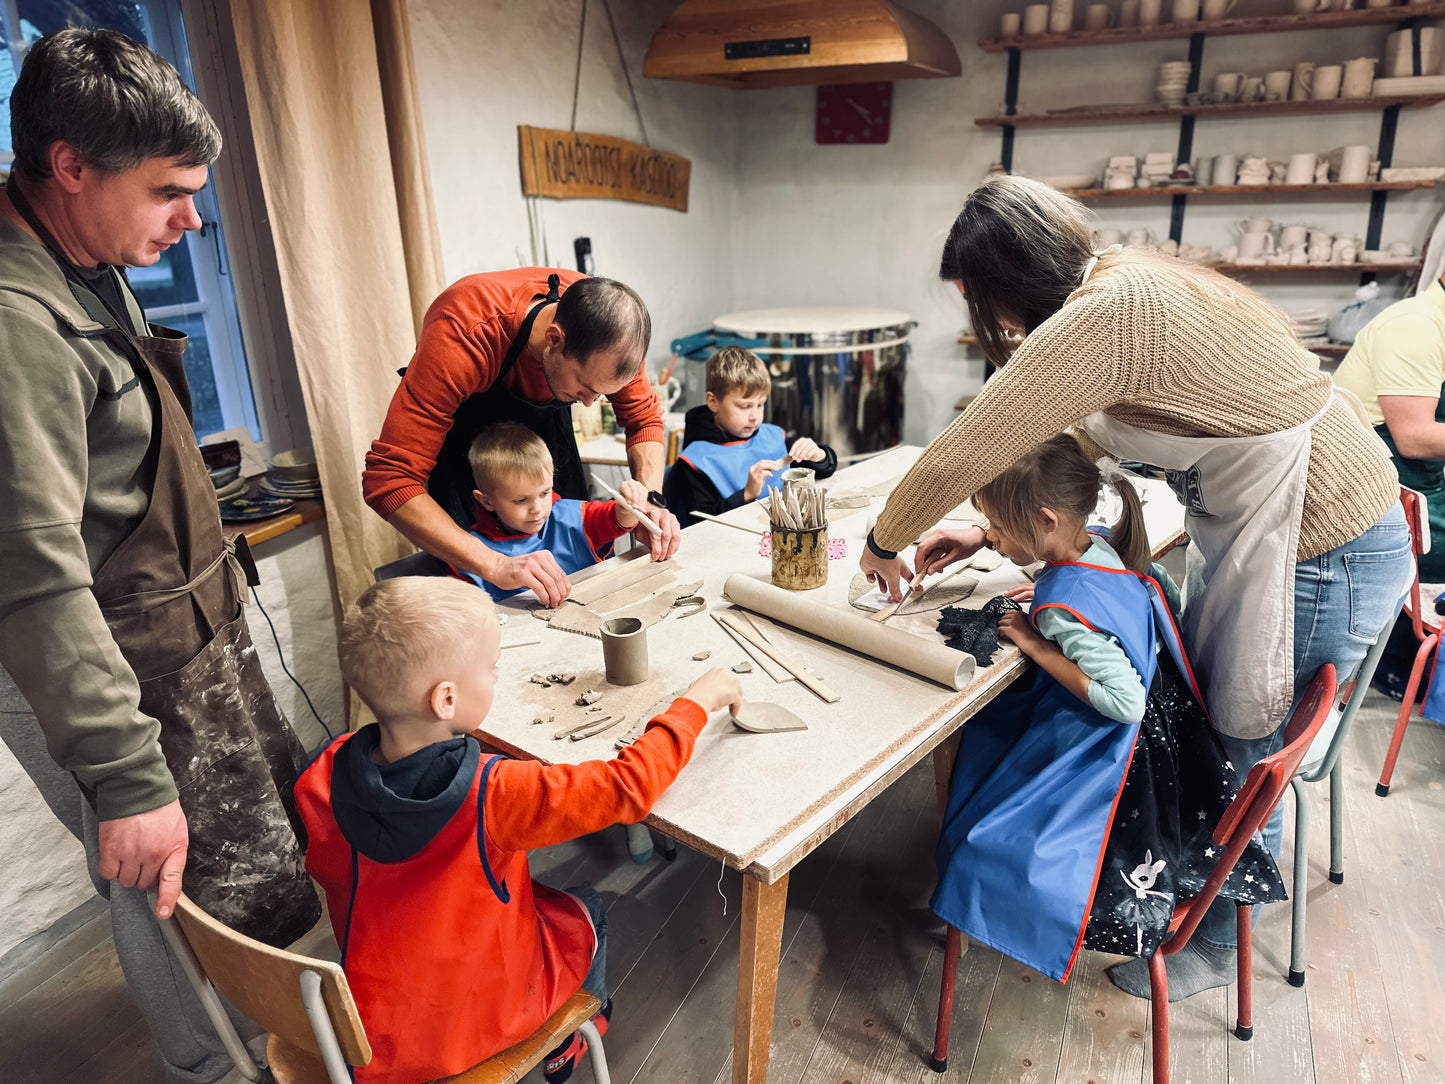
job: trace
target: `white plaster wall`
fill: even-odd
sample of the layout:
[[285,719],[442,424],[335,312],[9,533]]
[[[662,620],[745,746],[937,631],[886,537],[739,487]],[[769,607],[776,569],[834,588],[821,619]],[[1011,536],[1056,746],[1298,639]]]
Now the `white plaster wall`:
[[[954,341],[965,317],[962,300],[936,277],[942,242],[964,198],[1000,153],[1000,133],[975,126],[973,118],[998,112],[1004,99],[1006,57],[977,50],[976,39],[994,36],[999,13],[1023,8],[1022,1],[907,0],[906,6],[939,24],[953,37],[964,65],[962,78],[896,82],[891,139],[883,146],[817,146],[813,136],[814,89],[739,92],[737,130],[738,214],[734,221],[733,300],[737,309],[788,304],[877,304],[907,309],[918,320],[907,392],[906,440],[923,444],[951,420],[957,395],[978,390],[983,359]],[[1149,101],[1159,60],[1187,58],[1187,40],[1125,46],[1063,49],[1022,53],[1020,101],[1028,113],[1069,105]],[[1258,149],[1272,158],[1356,142],[1377,145],[1380,115],[1376,113],[1198,121],[1194,156]],[[1018,129],[1013,168],[1033,176],[1101,170],[1109,155],[1177,148],[1178,121],[1160,124]],[[1305,58],[1328,64],[1359,55],[1380,55],[1386,28],[1217,38],[1206,41],[1203,71],[1206,86],[1218,71],[1264,72]],[[1184,241],[1221,246],[1231,240],[1228,223],[1252,212],[1364,235],[1369,195],[1252,203],[1191,199],[1186,217]],[[1396,165],[1445,164],[1445,109],[1402,111],[1396,146]],[[1274,283],[1261,276],[1260,291],[1282,307],[1339,306],[1348,300],[1356,283],[1345,276]],[[1418,247],[1440,201],[1430,190],[1390,196],[1384,241],[1408,240]],[[1169,204],[1097,202],[1100,225],[1151,228],[1159,237],[1168,236]],[[1280,11],[1280,0],[1241,0],[1237,15]],[[1386,290],[1398,290],[1399,280],[1385,280]]]
[[[519,181],[517,125],[570,128],[580,0],[413,0],[409,6],[432,184],[448,278],[532,263],[526,208]],[[653,316],[652,369],[655,375],[673,337],[705,329],[715,315],[728,310],[734,266],[732,240],[737,201],[733,139],[734,94],[726,90],[642,79],[640,66],[651,36],[675,5],[671,0],[616,0],[611,4],[651,145],[691,159],[690,209],[685,213],[638,204],[599,200],[539,201],[553,266],[574,267],[573,238],[590,236],[598,273],[619,279],[639,290]],[[576,128],[641,141],[642,134],[634,115],[602,4],[590,4]]]
[[[7,872],[0,882],[0,958],[91,897],[94,892],[85,870],[82,847],[56,819],[5,746],[0,743],[0,851]],[[323,524],[317,523],[295,530],[254,550],[262,581],[258,591],[275,624],[288,665],[306,688],[323,719],[336,734],[345,729],[342,688],[337,661],[332,577]],[[325,738],[297,689],[282,671],[271,634],[255,605],[247,609],[247,618],[269,683],[308,750]],[[0,710],[24,711],[24,702],[4,702]]]

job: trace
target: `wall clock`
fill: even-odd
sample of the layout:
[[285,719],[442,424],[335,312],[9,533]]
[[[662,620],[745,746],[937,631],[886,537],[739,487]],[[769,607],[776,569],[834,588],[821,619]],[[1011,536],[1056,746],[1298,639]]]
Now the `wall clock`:
[[815,141],[819,144],[882,144],[888,142],[891,114],[892,84],[888,82],[838,85],[820,85],[817,90]]

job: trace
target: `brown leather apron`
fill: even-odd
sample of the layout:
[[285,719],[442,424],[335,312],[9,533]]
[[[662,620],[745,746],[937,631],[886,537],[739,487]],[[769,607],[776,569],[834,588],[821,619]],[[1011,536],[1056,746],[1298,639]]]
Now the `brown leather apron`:
[[62,252],[12,187],[11,198],[54,255],[86,310],[107,326],[103,338],[131,362],[155,409],[149,457],[155,468],[148,512],[95,573],[92,588],[120,651],[140,680],[140,709],[160,721],[160,744],[177,787],[191,837],[183,884],[187,894],[215,918],[238,931],[276,946],[288,945],[313,927],[320,916],[320,904],[305,869],[300,824],[292,798],[292,783],[305,761],[304,749],[274,699],[249,636],[241,606],[245,586],[235,548],[223,534],[212,484],[194,438],[182,359],[187,337],[170,329],[148,324],[149,336],[130,333],[131,317],[111,312],[90,289],[76,290],[75,275]]

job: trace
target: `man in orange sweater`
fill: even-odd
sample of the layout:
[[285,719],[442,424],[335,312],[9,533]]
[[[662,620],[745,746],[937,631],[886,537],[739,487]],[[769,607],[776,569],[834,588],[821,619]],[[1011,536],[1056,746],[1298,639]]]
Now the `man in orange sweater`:
[[[605,987],[605,909],[594,890],[559,891],[531,881],[526,851],[644,817],[686,764],[709,712],[742,701],[738,679],[722,669],[706,672],[615,759],[562,766],[484,756],[470,733],[481,725],[493,702],[500,637],[494,606],[486,594],[459,580],[437,577],[404,577],[380,582],[367,590],[347,612],[339,645],[343,676],[380,721],[334,740],[298,777],[294,793],[309,836],[307,869],[324,888],[345,971],[374,1053],[355,1078],[364,1084],[409,1084],[461,1072],[528,1036],[580,987],[597,995],[606,1008],[593,1019],[603,1033],[610,1010]],[[548,1084],[561,1084],[587,1046],[576,1035],[548,1057]]]
[[[570,404],[607,395],[626,434],[631,475],[653,493],[661,489],[664,465],[662,412],[644,367],[652,327],[646,307],[634,290],[613,280],[544,267],[467,276],[446,289],[428,309],[415,355],[393,397],[381,433],[366,458],[362,489],[369,505],[419,547],[451,565],[509,589],[532,589],[549,607],[559,604],[569,592],[566,577],[546,552],[502,557],[467,533],[473,509],[467,451],[473,437],[493,423],[510,420],[528,426],[548,444],[555,466],[554,489],[566,499],[587,499],[586,481],[572,430]],[[658,504],[643,510],[663,531],[646,535],[656,560],[666,559],[676,551],[681,530],[675,517]]]

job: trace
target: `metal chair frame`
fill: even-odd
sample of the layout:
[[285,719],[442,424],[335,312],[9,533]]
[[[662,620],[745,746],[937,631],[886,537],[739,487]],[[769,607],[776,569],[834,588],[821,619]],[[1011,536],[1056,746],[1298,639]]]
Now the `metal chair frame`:
[[[1286,747],[1254,765],[1214,831],[1213,839],[1223,850],[1198,895],[1177,905],[1168,925],[1170,936],[1149,959],[1153,1084],[1169,1084],[1168,1033],[1169,1004],[1165,959],[1184,948],[1253,836],[1265,825],[1289,786],[1335,702],[1339,690],[1333,665],[1322,665],[1285,725]],[[943,972],[934,1048],[928,1064],[937,1073],[947,1070],[949,1038],[961,931],[949,925],[943,963]],[[1237,920],[1238,1018],[1234,1035],[1245,1042],[1252,1037],[1252,952],[1251,905],[1241,904],[1236,907]]]

